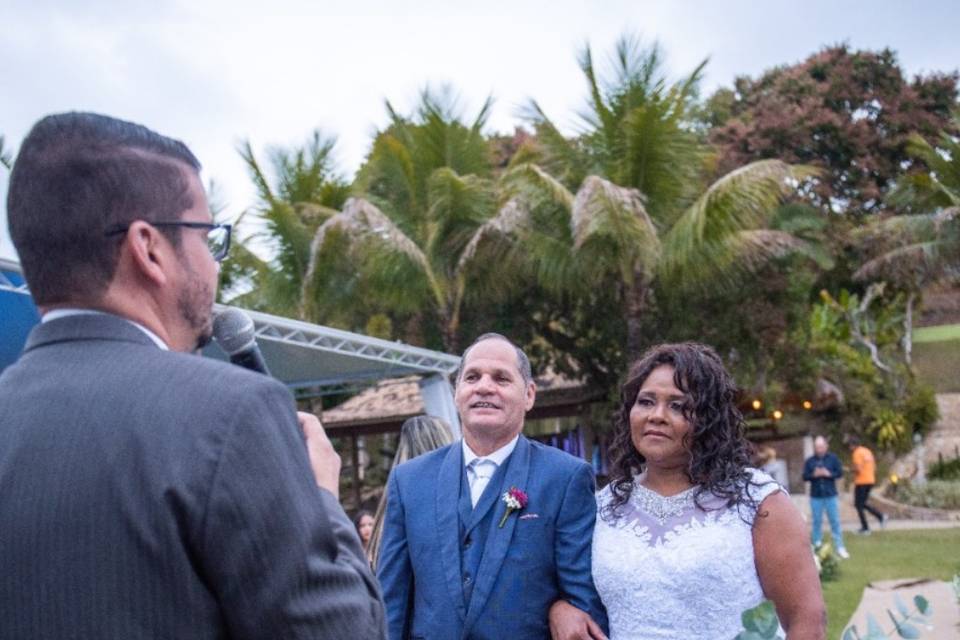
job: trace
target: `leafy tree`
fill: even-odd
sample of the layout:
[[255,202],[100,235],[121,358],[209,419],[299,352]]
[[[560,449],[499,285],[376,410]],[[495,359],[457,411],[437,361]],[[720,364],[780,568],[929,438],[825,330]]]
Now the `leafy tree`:
[[791,401],[799,401],[798,396],[808,396],[816,381],[816,362],[810,357],[808,321],[811,306],[810,292],[819,275],[819,266],[802,255],[792,255],[773,260],[761,268],[737,291],[720,290],[685,296],[671,295],[670,291],[657,291],[658,313],[647,325],[650,333],[665,341],[694,339],[708,343],[725,355],[725,361],[745,389],[771,406]]
[[424,91],[415,115],[404,118],[387,102],[391,122],[388,128],[377,135],[371,151],[358,176],[354,190],[360,195],[348,199],[341,211],[318,227],[312,241],[302,298],[308,310],[326,305],[337,282],[330,278],[330,266],[350,264],[359,282],[391,313],[406,318],[410,331],[404,332],[408,341],[424,345],[429,339],[424,328],[436,327],[445,351],[459,351],[461,314],[471,295],[486,302],[510,284],[502,276],[482,278],[483,264],[499,264],[507,257],[498,241],[517,219],[517,206],[501,198],[493,178],[489,148],[482,133],[491,105],[489,98],[471,122],[465,122],[451,91],[438,92]]
[[909,154],[929,169],[914,171],[901,176],[888,198],[888,202],[906,213],[876,220],[858,232],[855,237],[866,259],[853,276],[860,281],[883,281],[906,294],[905,331],[903,345],[907,364],[911,362],[913,319],[915,302],[928,284],[960,280],[960,142],[944,131],[936,148],[918,135],[911,136],[907,148]]
[[821,177],[807,185],[806,198],[824,211],[870,213],[881,210],[884,198],[904,165],[909,166],[916,160],[906,149],[912,133],[930,141],[940,130],[957,132],[949,117],[957,102],[957,74],[931,74],[906,80],[893,51],[852,51],[845,45],[828,47],[799,64],[774,68],[755,80],[742,76],[735,81],[733,89],[720,89],[708,102],[703,117],[712,128],[708,137],[720,150],[719,171],[727,171],[759,159],[777,158],[786,162],[808,164],[825,170]]
[[691,125],[697,87],[705,62],[679,82],[669,83],[662,72],[662,55],[657,45],[644,49],[635,38],[623,37],[616,46],[611,78],[599,78],[589,47],[581,53],[580,64],[588,83],[589,99],[581,133],[573,139],[565,138],[535,102],[530,107],[538,147],[521,151],[505,178],[527,210],[527,220],[518,226],[540,282],[549,289],[582,293],[608,287],[620,304],[606,312],[625,320],[625,348],[619,360],[637,356],[652,337],[644,334],[644,319],[655,309],[654,290],[683,295],[736,284],[774,258],[805,248],[806,243],[793,234],[770,228],[779,204],[809,172],[776,160],[760,161],[733,171],[711,184],[706,183],[711,156]]
[[238,281],[253,280],[248,292],[239,296],[235,301],[251,308],[307,319],[316,320],[303,313],[301,292],[310,257],[310,242],[318,227],[337,212],[347,199],[350,185],[337,171],[333,159],[334,139],[325,136],[319,131],[314,131],[303,146],[289,149],[274,147],[267,151],[273,180],[262,166],[248,140],[238,148],[258,192],[258,202],[254,208],[259,230],[251,235],[248,242],[263,244],[265,252],[274,256],[270,261],[263,261],[242,245],[226,264],[227,275]]
[[874,283],[869,286],[862,296],[842,290],[836,298],[825,291],[821,291],[821,303],[814,307],[810,317],[813,352],[821,365],[822,374],[843,389],[844,401],[836,420],[832,421],[840,433],[855,433],[878,444],[881,449],[903,451],[910,449],[913,432],[923,433],[937,418],[936,403],[930,390],[916,380],[899,346],[903,336],[903,294],[888,295],[885,283]]

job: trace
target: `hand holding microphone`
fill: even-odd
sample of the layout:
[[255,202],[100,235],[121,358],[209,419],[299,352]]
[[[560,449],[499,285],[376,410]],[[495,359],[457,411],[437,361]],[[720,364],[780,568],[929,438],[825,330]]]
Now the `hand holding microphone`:
[[216,315],[213,326],[213,334],[216,341],[227,354],[233,364],[270,376],[270,372],[256,342],[254,323],[250,315],[237,308],[228,307]]
[[341,458],[334,448],[325,431],[320,421],[315,415],[304,412],[298,412],[297,417],[305,438],[308,455],[313,473],[318,486],[328,490],[339,500],[339,479],[341,467]]
[[[233,364],[270,376],[267,365],[256,342],[254,321],[245,311],[232,307],[227,307],[215,316],[213,329],[214,337]],[[341,459],[329,439],[320,421],[315,415],[304,412],[297,412],[298,422],[303,433],[312,472],[318,486],[327,490],[339,499],[339,478],[341,467]]]

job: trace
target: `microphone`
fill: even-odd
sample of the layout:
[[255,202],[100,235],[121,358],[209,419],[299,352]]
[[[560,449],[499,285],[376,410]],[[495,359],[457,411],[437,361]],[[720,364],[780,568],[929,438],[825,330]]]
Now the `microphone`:
[[270,372],[255,339],[255,327],[251,316],[239,308],[227,307],[215,316],[213,327],[213,334],[216,341],[227,354],[232,363],[250,370],[270,376]]

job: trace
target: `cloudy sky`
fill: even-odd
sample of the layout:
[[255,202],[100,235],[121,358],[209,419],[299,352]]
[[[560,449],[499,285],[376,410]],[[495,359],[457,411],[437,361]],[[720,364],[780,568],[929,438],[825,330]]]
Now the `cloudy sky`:
[[[590,0],[458,2],[454,0],[249,1],[245,0],[0,0],[0,132],[14,151],[34,121],[45,114],[67,110],[92,110],[136,121],[186,142],[204,163],[204,178],[220,183],[220,196],[233,216],[253,204],[254,194],[235,146],[248,138],[256,149],[301,143],[315,127],[338,137],[337,156],[344,175],[351,175],[367,151],[374,132],[385,124],[384,98],[407,113],[424,85],[452,84],[470,115],[489,94],[496,99],[489,130],[510,131],[518,121],[518,106],[534,97],[557,122],[572,128],[585,89],[574,54],[588,40],[598,53],[607,53],[618,35],[627,31],[660,41],[667,53],[669,69],[678,76],[709,56],[704,89],[709,92],[743,74],[755,75],[774,65],[798,62],[824,45],[841,42],[863,49],[894,48],[908,74],[955,70],[960,63],[956,26],[960,23],[960,2],[841,1],[807,0],[800,2]],[[3,208],[0,218],[0,257],[14,257]],[[0,195],[5,203],[6,171],[0,168]]]

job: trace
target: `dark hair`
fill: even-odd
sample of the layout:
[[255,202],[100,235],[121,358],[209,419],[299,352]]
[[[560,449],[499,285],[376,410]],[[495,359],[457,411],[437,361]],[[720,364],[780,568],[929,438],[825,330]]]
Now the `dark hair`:
[[356,515],[353,520],[353,523],[358,532],[358,534],[362,519],[366,516],[373,518],[373,514],[369,511],[365,509],[361,509]]
[[470,350],[480,342],[490,339],[498,339],[506,342],[513,347],[516,353],[518,369],[525,384],[528,384],[533,381],[532,368],[528,356],[519,347],[506,337],[499,333],[489,332],[477,337],[464,351],[461,357],[461,363],[456,372],[456,381],[459,382],[463,369],[463,365]]
[[693,426],[684,441],[691,454],[686,472],[692,484],[699,487],[693,496],[697,506],[703,508],[700,498],[707,492],[726,500],[728,506],[746,504],[756,510],[757,504],[745,489],[753,483],[748,469],[752,448],[745,438],[743,418],[736,405],[737,388],[734,381],[713,349],[703,344],[688,342],[676,344],[663,344],[651,348],[631,367],[628,378],[621,391],[621,404],[611,444],[612,462],[610,484],[612,498],[601,515],[606,519],[617,518],[618,509],[628,501],[632,491],[635,473],[643,467],[645,460],[633,444],[630,425],[630,413],[642,384],[654,369],[667,364],[674,369],[674,383],[689,399],[684,408],[684,415]]
[[[22,143],[10,176],[7,203],[9,229],[33,297],[37,305],[99,299],[113,278],[118,260],[121,236],[106,237],[107,228],[127,225],[135,220],[178,220],[193,204],[189,191],[189,171],[199,172],[199,161],[182,142],[164,137],[143,126],[97,114],[73,112],[48,116],[36,123]],[[180,236],[173,228],[168,234],[176,247]]]

